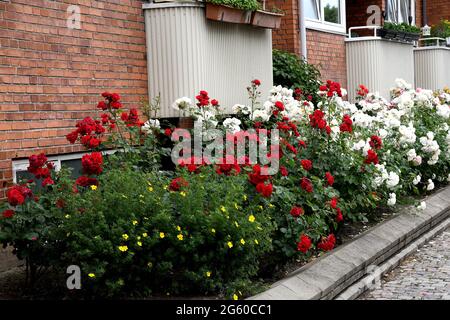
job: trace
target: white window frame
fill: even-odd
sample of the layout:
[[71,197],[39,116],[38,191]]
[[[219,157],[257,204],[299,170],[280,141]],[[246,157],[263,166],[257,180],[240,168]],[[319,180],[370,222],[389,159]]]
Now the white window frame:
[[339,0],[340,12],[340,19],[341,23],[339,24],[328,22],[324,20],[324,7],[321,0],[315,0],[318,4],[320,9],[319,14],[320,15],[318,21],[317,19],[309,18],[305,16],[305,25],[307,29],[310,29],[333,33],[346,34],[346,0]]
[[[62,161],[73,160],[78,160],[82,158],[84,154],[88,154],[91,152],[81,152],[83,153],[78,153],[64,154],[52,156],[48,156],[48,161],[53,163],[55,167],[56,172],[60,171],[62,166],[61,163]],[[18,183],[17,178],[17,172],[22,171],[27,171],[29,164],[29,159],[21,159],[19,160],[12,160],[13,183],[16,184]],[[101,152],[103,154],[113,154],[118,150],[106,150]]]
[[[411,15],[413,19],[412,20],[412,25],[415,25],[416,23],[416,5],[415,0],[410,0],[411,2]],[[401,0],[393,0],[397,2],[397,15],[399,18],[401,13],[400,2]],[[397,21],[393,21],[386,19],[386,22],[396,23],[400,23]],[[387,2],[386,5],[386,12],[388,8],[387,7]],[[406,21],[406,23],[409,23],[409,21]],[[386,13],[387,15],[387,12]]]

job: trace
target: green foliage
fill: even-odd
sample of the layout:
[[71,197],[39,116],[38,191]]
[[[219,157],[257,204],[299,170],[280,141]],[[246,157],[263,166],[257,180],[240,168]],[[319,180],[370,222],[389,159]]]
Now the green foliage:
[[421,33],[421,29],[418,27],[414,25],[408,25],[410,24],[404,22],[399,24],[395,23],[387,22],[385,22],[383,28],[389,30],[412,33],[419,34]]
[[314,101],[318,100],[317,92],[319,91],[320,81],[321,74],[317,67],[308,63],[294,54],[279,50],[273,50],[273,68],[274,84],[293,89],[300,88],[305,96],[311,95]]
[[259,10],[261,6],[259,2],[256,0],[208,0],[206,1],[214,4],[227,6],[239,9],[253,11]]
[[448,20],[442,19],[439,24],[433,26],[431,30],[432,37],[435,37],[444,38],[450,37],[450,21]]

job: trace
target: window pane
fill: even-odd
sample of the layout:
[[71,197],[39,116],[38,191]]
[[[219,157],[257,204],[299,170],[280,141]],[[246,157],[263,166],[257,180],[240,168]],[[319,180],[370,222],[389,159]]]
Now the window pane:
[[398,8],[397,1],[399,0],[387,0],[386,3],[386,20],[392,22],[397,23],[398,21]]
[[403,22],[409,23],[409,17],[412,16],[411,0],[400,0],[400,12],[399,21],[400,23]]
[[340,24],[341,23],[340,18],[340,0],[323,0],[324,14],[324,20],[328,22]]
[[71,168],[71,176],[76,179],[82,175],[82,168],[81,159],[74,159],[72,160],[67,160],[61,161],[61,166],[65,168]]
[[305,3],[305,17],[307,18],[319,20],[318,8],[317,1],[320,1],[318,0],[306,0]]

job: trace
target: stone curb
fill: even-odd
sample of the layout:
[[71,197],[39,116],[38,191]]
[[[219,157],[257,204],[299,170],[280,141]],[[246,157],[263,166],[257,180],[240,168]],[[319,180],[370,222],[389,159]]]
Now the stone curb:
[[408,207],[402,210],[395,216],[368,230],[350,242],[345,244],[291,273],[288,277],[273,284],[270,289],[247,299],[252,300],[304,300],[333,299],[342,292],[368,274],[374,266],[381,265],[423,235],[450,216],[450,186],[429,197],[426,201],[428,207],[419,214],[414,207]]
[[448,218],[440,224],[412,243],[404,249],[381,265],[376,267],[371,274],[366,276],[356,283],[352,285],[336,297],[335,300],[353,300],[357,298],[366,291],[374,287],[374,285],[378,283],[383,275],[389,272],[399,265],[403,260],[415,252],[422,246],[427,243],[440,233],[450,227],[450,218]]

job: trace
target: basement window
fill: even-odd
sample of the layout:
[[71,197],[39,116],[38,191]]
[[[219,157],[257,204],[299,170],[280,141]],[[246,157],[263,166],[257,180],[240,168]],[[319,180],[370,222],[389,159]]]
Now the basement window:
[[[56,171],[60,171],[62,167],[71,169],[71,174],[72,178],[76,179],[82,175],[82,170],[81,159],[83,155],[88,154],[87,153],[80,153],[66,154],[54,156],[48,156],[48,161],[53,163]],[[28,159],[21,159],[19,160],[13,160],[12,164],[13,174],[13,182],[16,183],[34,178],[34,176],[27,171],[29,164]],[[107,151],[102,151],[103,154],[111,154],[115,152],[115,150],[111,150]],[[38,186],[40,184],[38,180]]]
[[312,29],[329,32],[344,33],[346,32],[345,17],[345,0],[305,0],[305,23],[307,28]]

